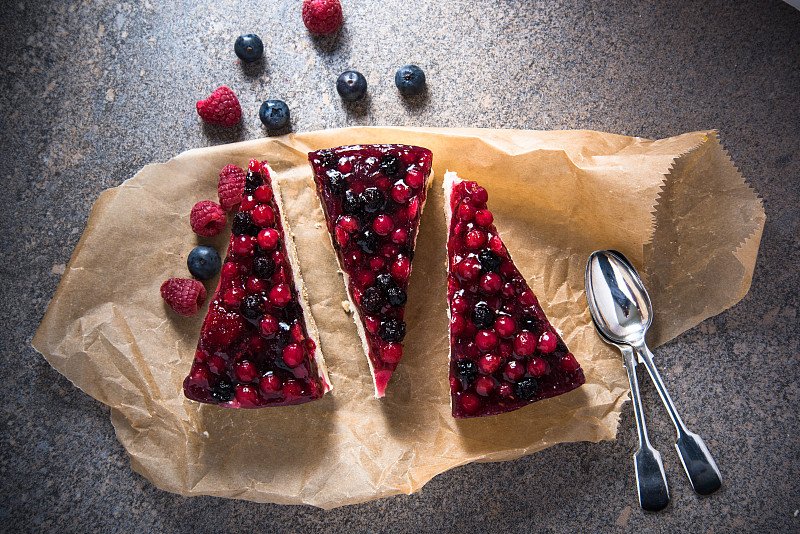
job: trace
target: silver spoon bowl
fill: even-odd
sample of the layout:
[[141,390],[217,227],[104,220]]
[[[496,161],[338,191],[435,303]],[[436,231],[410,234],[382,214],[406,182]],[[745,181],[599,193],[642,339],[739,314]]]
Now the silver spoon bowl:
[[604,340],[620,347],[629,347],[647,370],[668,413],[677,431],[676,449],[694,490],[701,495],[711,494],[721,487],[722,479],[715,462],[702,439],[685,426],[674,405],[653,361],[653,356],[645,341],[645,335],[652,322],[652,305],[648,294],[637,272],[623,254],[612,250],[601,250],[593,253],[588,260],[585,277],[587,299],[596,329]]

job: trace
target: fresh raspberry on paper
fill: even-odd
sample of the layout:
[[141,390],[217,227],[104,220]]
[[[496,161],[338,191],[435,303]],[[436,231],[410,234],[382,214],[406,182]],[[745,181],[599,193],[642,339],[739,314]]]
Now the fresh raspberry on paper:
[[205,300],[207,295],[206,289],[200,281],[193,279],[170,278],[161,285],[160,292],[163,299],[174,311],[183,316],[191,316],[198,312]]
[[215,90],[209,97],[204,100],[199,100],[196,104],[197,112],[203,120],[209,123],[230,127],[234,126],[240,121],[242,114],[241,107],[237,98],[231,89],[225,86],[221,86]]
[[244,190],[246,178],[245,171],[236,165],[229,164],[220,171],[218,185],[218,196],[223,210],[229,211],[241,202]]
[[334,32],[340,28],[343,21],[342,8],[339,0],[304,0],[302,8],[302,19],[307,29],[311,32],[317,34],[329,34]]
[[226,215],[221,206],[215,202],[208,200],[204,200],[195,204],[190,213],[190,221],[193,231],[197,234],[204,237],[213,237],[219,234],[226,224]]

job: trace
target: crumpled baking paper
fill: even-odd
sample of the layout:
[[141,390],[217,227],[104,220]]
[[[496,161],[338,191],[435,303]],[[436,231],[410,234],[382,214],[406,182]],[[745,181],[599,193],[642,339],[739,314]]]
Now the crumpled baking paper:
[[[262,502],[315,505],[324,509],[417,490],[438,473],[469,462],[509,460],[564,442],[613,440],[629,386],[618,351],[602,343],[593,330],[583,288],[584,265],[593,250],[611,248],[624,252],[641,271],[656,308],[652,344],[662,343],[738,302],[749,289],[765,217],[761,202],[727,157],[714,131],[696,132],[656,141],[589,131],[536,131],[362,127],[297,134],[187,151],[163,164],[149,165],[120,186],[103,192],[95,203],[87,225],[32,343],[51,365],[88,394],[111,407],[111,420],[135,470],[160,488],[187,496],[203,494]],[[189,211],[196,201],[215,198],[219,170],[230,162],[245,167],[250,158],[267,159],[278,175],[334,390],[322,399],[305,405],[253,410],[233,410],[186,400],[180,386],[190,367],[205,310],[193,317],[179,317],[160,300],[159,287],[169,277],[187,277],[186,256],[198,243],[225,249],[228,231],[213,239],[196,237],[189,227]],[[445,231],[441,179],[447,169],[479,182],[489,191],[489,207],[515,261],[585,371],[586,384],[571,392],[504,415],[468,420],[453,420],[449,408]],[[314,189],[307,151],[353,143],[407,143],[433,150],[435,179],[421,224],[408,295],[405,353],[383,399],[375,399],[368,367],[351,318],[341,304],[347,298]],[[210,294],[216,286],[216,278],[206,283]]]

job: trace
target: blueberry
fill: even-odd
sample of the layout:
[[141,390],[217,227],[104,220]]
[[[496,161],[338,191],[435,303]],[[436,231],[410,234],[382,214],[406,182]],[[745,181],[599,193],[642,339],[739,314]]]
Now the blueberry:
[[258,256],[253,262],[253,268],[258,277],[265,280],[269,279],[274,273],[276,269],[276,266],[273,260],[267,256]]
[[494,252],[488,249],[483,249],[479,254],[479,260],[483,269],[487,272],[498,272],[502,261],[500,257]]
[[362,203],[366,212],[372,213],[382,208],[385,203],[385,198],[381,192],[375,187],[366,188],[361,194]]
[[266,308],[264,297],[258,294],[252,294],[245,297],[241,302],[240,309],[242,315],[249,319],[254,320],[258,319],[265,314]]
[[374,254],[378,247],[378,238],[376,234],[371,230],[368,229],[363,231],[360,235],[356,237],[355,242],[365,253],[370,254]]
[[194,277],[200,280],[206,280],[212,278],[219,272],[221,265],[221,259],[219,253],[213,247],[205,246],[198,246],[191,251],[187,259],[187,265],[190,272]]
[[263,178],[260,172],[256,172],[248,171],[246,175],[245,186],[244,188],[246,192],[250,193],[254,192],[256,188],[263,184]]
[[392,306],[399,307],[405,305],[407,300],[407,295],[401,288],[397,287],[392,287],[386,291],[388,303]]
[[346,184],[346,181],[344,177],[338,170],[333,169],[329,169],[325,172],[329,179],[329,187],[331,191],[334,195],[340,195],[343,191]]
[[531,332],[537,332],[538,320],[534,316],[525,314],[521,316],[519,322],[519,327],[524,330]]
[[381,290],[374,286],[365,290],[362,295],[362,300],[361,300],[363,309],[369,313],[378,313],[385,303],[385,299]]
[[267,130],[282,130],[288,127],[290,123],[290,112],[286,103],[280,100],[267,100],[262,103],[259,112],[259,117],[262,123],[266,126]]
[[516,396],[522,399],[529,400],[535,396],[538,390],[538,385],[536,381],[532,376],[521,380],[514,386],[514,391]]
[[328,150],[323,150],[325,151],[320,151],[318,155],[322,166],[327,169],[333,169],[337,164],[339,159],[332,151]]
[[375,287],[379,289],[383,292],[388,292],[391,288],[396,286],[394,281],[390,274],[381,274],[376,277]]
[[456,367],[456,371],[459,377],[466,381],[467,383],[471,383],[475,378],[478,374],[478,367],[476,363],[468,359],[464,359],[457,362]]
[[391,154],[387,154],[381,159],[380,166],[381,172],[387,176],[394,176],[399,170],[400,165],[400,161],[398,157]]
[[222,402],[227,402],[233,399],[235,395],[234,388],[230,381],[225,377],[221,377],[217,382],[213,388],[211,388],[212,396]]
[[342,208],[345,213],[351,215],[356,215],[360,213],[363,208],[363,199],[360,195],[356,194],[351,190],[345,191],[345,197],[343,200]]
[[343,100],[349,102],[353,102],[361,99],[365,96],[367,89],[367,82],[364,76],[360,73],[356,71],[346,71],[341,74],[337,80],[336,87],[338,93]]
[[405,65],[398,70],[395,76],[395,83],[401,94],[409,96],[421,94],[424,90],[426,83],[424,72],[417,65]]
[[246,34],[238,37],[235,42],[234,49],[237,56],[244,62],[249,63],[259,60],[263,55],[264,46],[261,40],[256,34]]
[[473,310],[471,318],[474,325],[478,328],[485,329],[491,327],[495,321],[495,312],[484,302],[479,302]]
[[384,341],[391,342],[399,342],[404,339],[406,332],[406,326],[404,322],[397,319],[390,319],[381,323],[379,329],[379,335]]

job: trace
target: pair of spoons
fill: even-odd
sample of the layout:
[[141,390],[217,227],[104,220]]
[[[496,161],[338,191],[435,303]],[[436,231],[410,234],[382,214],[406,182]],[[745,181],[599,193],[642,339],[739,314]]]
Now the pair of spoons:
[[708,495],[720,488],[722,483],[721,476],[714,460],[700,436],[688,430],[681,419],[653,362],[653,356],[645,342],[645,335],[652,322],[652,305],[648,294],[636,270],[625,256],[614,250],[601,250],[593,253],[588,260],[585,275],[585,290],[595,328],[604,341],[620,348],[630,382],[631,398],[637,425],[639,444],[634,460],[640,506],[647,511],[661,511],[669,502],[669,492],[660,453],[649,442],[640,398],[636,373],[636,363],[643,363],[653,382],[677,431],[676,449],[693,488],[699,495]]

